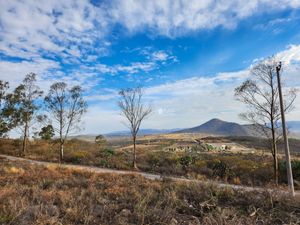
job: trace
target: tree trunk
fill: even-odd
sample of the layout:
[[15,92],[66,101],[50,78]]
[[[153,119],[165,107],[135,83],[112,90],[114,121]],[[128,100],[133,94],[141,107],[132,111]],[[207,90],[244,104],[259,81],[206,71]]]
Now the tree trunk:
[[23,137],[22,150],[20,155],[23,156],[25,156],[26,151],[27,147],[28,131],[28,125],[26,122],[25,124]]
[[59,162],[61,163],[63,161],[64,155],[64,143],[62,142],[60,142],[60,155]]
[[138,168],[136,162],[136,136],[133,136],[133,168],[137,170]]
[[[275,154],[273,155],[274,169],[274,178],[276,186],[278,186],[278,176],[279,178],[278,169],[278,160],[277,153]],[[275,149],[273,149],[277,152],[277,148],[275,143]]]
[[64,157],[64,152],[62,151],[64,151],[63,147],[64,147],[63,130],[63,126],[62,123],[63,125],[62,114],[60,117],[60,131],[59,129],[60,137],[60,151],[59,160],[60,164],[62,162]]

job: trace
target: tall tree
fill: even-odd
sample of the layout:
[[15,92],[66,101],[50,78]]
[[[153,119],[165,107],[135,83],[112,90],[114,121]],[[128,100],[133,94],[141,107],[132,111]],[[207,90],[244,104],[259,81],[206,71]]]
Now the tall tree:
[[144,104],[142,100],[143,94],[143,92],[141,88],[136,88],[132,89],[126,89],[119,91],[120,99],[118,103],[122,113],[126,118],[128,121],[128,126],[131,132],[133,143],[133,166],[136,170],[137,169],[136,158],[136,138],[141,124],[143,120],[149,116],[152,111],[151,107]]
[[[268,139],[270,143],[270,147],[273,158],[275,184],[278,184],[278,167],[277,144],[278,141],[282,136],[280,128],[280,119],[281,117],[278,90],[278,85],[276,75],[276,67],[279,62],[273,57],[269,58],[259,62],[251,69],[250,78],[241,85],[235,89],[235,96],[237,100],[247,105],[248,111],[241,114],[241,117],[255,125]],[[285,100],[284,109],[286,113],[290,112],[293,108],[293,104],[296,97],[297,90],[292,88],[289,89],[285,88],[284,98]]]
[[20,155],[25,155],[27,148],[28,138],[30,134],[30,130],[34,122],[37,118],[37,113],[40,108],[39,99],[43,93],[37,85],[36,74],[34,73],[28,73],[25,77],[22,83],[18,86],[17,86],[13,92],[7,96],[7,106],[6,110],[11,112],[11,117],[13,122],[16,126],[20,128],[23,138],[22,143],[22,147]]
[[67,88],[67,84],[63,82],[58,82],[51,85],[48,95],[45,98],[45,103],[51,118],[54,120],[54,130],[59,133],[60,149],[60,161],[62,161],[64,157],[64,144],[69,134],[69,132],[78,128],[77,126],[81,119],[82,115],[86,112],[87,104],[83,97],[83,89],[79,86],[75,86],[70,89]]
[[8,112],[9,111],[5,110],[6,99],[7,93],[6,93],[9,87],[9,86],[8,82],[7,82],[0,80],[0,137],[2,137],[11,129],[11,125],[13,125],[7,120],[9,117]]

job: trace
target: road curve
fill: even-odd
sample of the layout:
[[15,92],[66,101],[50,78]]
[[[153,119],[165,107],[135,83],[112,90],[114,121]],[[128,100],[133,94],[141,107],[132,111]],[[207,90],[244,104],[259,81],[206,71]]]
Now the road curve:
[[[285,195],[289,195],[289,192],[284,190],[258,187],[254,187],[238,185],[229,184],[212,181],[204,181],[193,179],[183,178],[171,176],[162,176],[160,175],[137,171],[131,171],[111,169],[80,165],[64,164],[34,160],[6,155],[0,154],[0,157],[4,158],[11,161],[22,161],[37,165],[51,166],[58,167],[62,167],[70,169],[80,170],[95,173],[109,173],[123,175],[130,175],[128,174],[140,175],[147,179],[153,180],[157,180],[168,179],[177,182],[195,182],[200,184],[209,185],[213,185],[222,188],[231,188],[235,190],[239,190],[249,192],[253,191],[264,192],[275,192],[279,194]],[[300,196],[300,192],[295,192],[296,196]]]

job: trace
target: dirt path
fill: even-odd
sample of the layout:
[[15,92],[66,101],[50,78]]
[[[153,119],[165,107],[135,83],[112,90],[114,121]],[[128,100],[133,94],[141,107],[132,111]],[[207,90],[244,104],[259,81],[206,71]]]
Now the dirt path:
[[[284,195],[289,195],[288,191],[284,190],[277,189],[268,189],[260,187],[253,187],[238,185],[229,184],[221,183],[213,181],[203,181],[194,179],[180,178],[181,177],[164,176],[143,172],[135,171],[131,171],[111,169],[102,168],[90,166],[77,165],[67,164],[61,164],[34,160],[23,158],[11,156],[0,154],[0,157],[13,161],[22,161],[38,165],[62,167],[71,169],[80,170],[96,173],[111,173],[115,174],[126,175],[131,174],[140,175],[147,179],[156,180],[161,180],[164,178],[169,179],[176,182],[194,182],[204,184],[214,185],[223,188],[231,188],[237,190],[247,191],[247,192],[251,191],[255,191],[264,192],[264,191],[271,192],[275,192]],[[300,196],[300,191],[296,192],[296,196]]]

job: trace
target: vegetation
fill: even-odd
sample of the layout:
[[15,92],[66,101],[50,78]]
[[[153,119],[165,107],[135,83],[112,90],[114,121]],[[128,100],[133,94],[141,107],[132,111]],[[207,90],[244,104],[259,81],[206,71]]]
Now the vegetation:
[[41,96],[43,92],[40,89],[36,84],[37,80],[36,79],[36,74],[30,72],[24,79],[22,83],[14,89],[14,91],[6,96],[6,103],[4,111],[8,113],[14,126],[18,127],[21,132],[23,141],[22,142],[22,146],[21,150],[20,155],[25,155],[27,148],[27,143],[30,136],[30,129],[33,123],[37,121],[37,113],[40,107],[38,100]]
[[194,183],[176,183],[168,181],[151,181],[138,176],[131,175],[95,174],[56,167],[33,166],[24,162],[10,162],[0,159],[0,224],[32,225],[37,224],[110,224],[122,225],[139,224],[189,224],[193,225],[204,224],[292,224],[299,224],[300,215],[299,211],[300,203],[298,199],[293,199],[273,193],[261,192],[247,193],[226,188],[220,189],[212,185],[202,185]]
[[70,89],[67,88],[67,84],[63,82],[58,82],[51,85],[48,95],[45,98],[45,103],[51,118],[55,121],[56,126],[53,128],[59,133],[60,151],[60,161],[64,160],[64,144],[68,136],[70,131],[76,129],[79,122],[80,122],[82,115],[86,112],[87,104],[83,97],[83,91],[80,86],[75,86]]
[[95,137],[95,142],[99,147],[101,149],[107,146],[107,141],[103,135],[99,135]]
[[48,125],[44,127],[42,127],[41,131],[38,133],[39,137],[43,140],[50,140],[54,137],[55,133],[53,126],[51,125],[52,124]]
[[[278,166],[277,143],[281,137],[280,126],[279,122],[281,118],[280,109],[277,80],[276,77],[276,68],[279,63],[273,56],[256,64],[252,69],[250,79],[246,80],[243,84],[235,89],[235,95],[238,100],[244,103],[248,106],[248,112],[241,114],[241,117],[246,120],[255,125],[258,130],[270,140],[271,152],[273,156],[274,173],[275,183],[278,184]],[[286,113],[291,111],[293,108],[293,104],[296,97],[296,89],[288,89],[285,94],[285,104],[284,109]]]
[[120,97],[120,101],[118,103],[119,106],[123,115],[125,116],[129,123],[128,127],[129,127],[131,132],[133,143],[133,168],[137,170],[136,157],[136,138],[139,131],[140,126],[143,120],[147,118],[150,114],[152,110],[150,106],[145,106],[145,105],[142,101],[142,99],[143,93],[141,88],[137,88],[133,89],[129,89],[121,90],[119,93]]
[[[272,157],[267,154],[243,154],[226,152],[202,152],[194,151],[172,152],[156,149],[141,148],[138,144],[137,153],[137,164],[139,169],[146,172],[161,174],[164,176],[181,176],[195,179],[208,180],[210,179],[227,183],[255,186],[272,186]],[[117,169],[128,170],[132,168],[131,160],[132,152],[130,148],[120,150],[117,146],[112,147],[115,143],[108,142],[106,147],[100,149],[96,143],[83,141],[72,139],[65,142],[65,157],[64,161],[68,163],[94,166]],[[48,141],[36,140],[29,143],[31,151],[27,155],[28,158],[55,162],[59,162],[59,156],[56,152],[57,146],[59,146],[59,142],[55,140]],[[20,140],[2,139],[0,142],[0,153],[4,154],[15,155],[20,145]],[[286,186],[286,170],[280,167],[279,176],[279,185]],[[299,183],[300,179],[300,175],[297,171],[298,167],[293,166],[295,170],[294,175],[295,183]],[[293,165],[299,161],[295,159]],[[280,165],[284,162],[280,159]],[[299,184],[295,188],[300,189]]]

